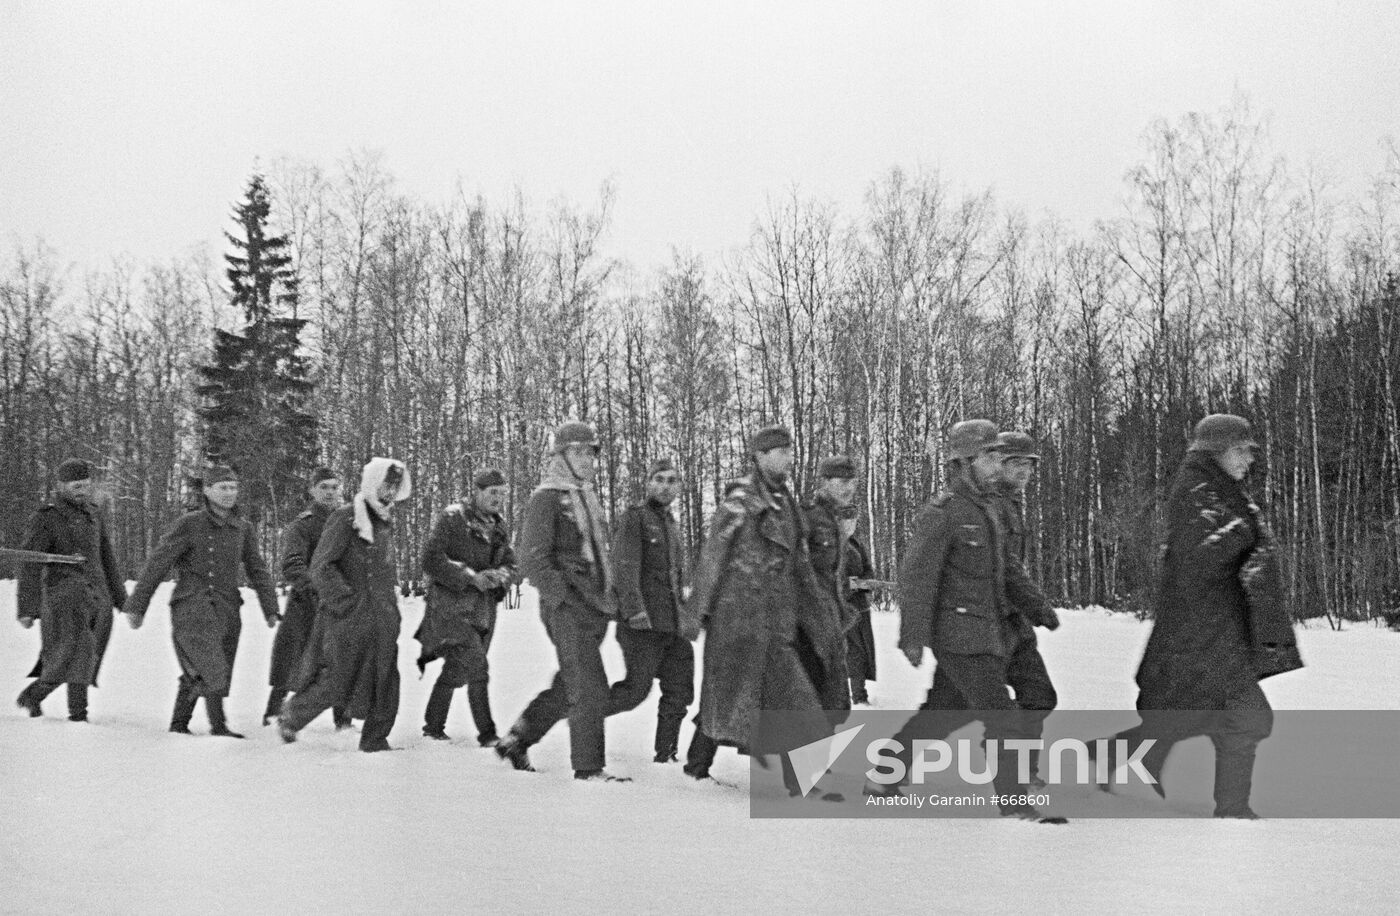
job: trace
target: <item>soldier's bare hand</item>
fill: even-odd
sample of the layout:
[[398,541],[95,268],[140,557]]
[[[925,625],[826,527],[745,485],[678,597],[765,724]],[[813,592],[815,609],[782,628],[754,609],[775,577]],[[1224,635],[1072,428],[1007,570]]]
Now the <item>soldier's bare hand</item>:
[[22,617],[18,619],[20,624],[23,628],[28,629],[32,627],[35,619],[31,617]]
[[922,664],[924,653],[923,647],[911,647],[903,650],[904,655],[911,665],[917,668]]
[[275,629],[281,617],[273,615],[266,618],[269,629]]

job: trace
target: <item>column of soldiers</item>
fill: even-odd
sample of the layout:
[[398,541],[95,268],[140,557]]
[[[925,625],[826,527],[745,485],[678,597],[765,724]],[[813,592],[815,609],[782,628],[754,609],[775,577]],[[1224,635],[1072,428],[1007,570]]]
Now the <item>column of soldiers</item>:
[[[800,505],[790,486],[793,438],[782,426],[761,429],[748,441],[748,472],[728,485],[711,522],[690,587],[672,504],[683,484],[677,467],[663,458],[649,465],[644,500],[626,510],[609,533],[594,482],[601,446],[591,425],[571,421],[555,430],[539,484],[529,498],[517,557],[503,513],[508,481],[491,468],[475,476],[471,494],[438,516],[421,555],[426,594],[418,667],[443,662],[424,713],[423,736],[444,741],[453,695],[465,685],[478,743],[520,771],[533,771],[528,752],[559,720],[569,720],[571,769],[578,780],[626,782],[606,771],[605,718],[640,706],[658,681],[661,691],[654,745],[656,763],[677,762],[681,724],[693,699],[693,639],[706,630],[699,711],[683,771],[704,781],[721,745],[762,757],[828,736],[856,704],[869,703],[866,685],[875,675],[869,598],[882,587],[856,534],[857,467],[843,455],[821,460],[812,497]],[[308,481],[309,506],[283,533],[281,573],[291,590],[284,618],[252,525],[238,514],[239,478],[230,468],[213,468],[203,479],[201,507],[182,516],[161,539],[129,597],[115,565],[103,515],[92,503],[91,465],[71,459],[59,467],[56,493],[33,518],[24,549],[67,559],[23,566],[17,612],[24,627],[41,620],[43,652],[17,705],[38,717],[44,696],[67,683],[70,720],[83,721],[117,608],[139,628],[158,584],[174,571],[170,630],[181,671],[169,731],[186,734],[200,697],[213,735],[240,738],[223,713],[240,635],[239,569],[247,576],[269,626],[276,627],[264,724],[273,721],[288,744],[321,712],[332,708],[338,729],[362,718],[360,750],[386,751],[399,706],[394,506],[412,493],[408,469],[400,461],[376,457],[364,466],[357,493],[342,505],[340,477],[322,467]],[[1029,533],[1023,495],[1039,459],[1030,437],[973,419],[953,425],[946,441],[948,485],[919,514],[897,575],[901,651],[916,668],[930,649],[938,662],[926,701],[899,734],[907,774],[915,739],[941,738],[978,717],[989,741],[1037,737],[1058,699],[1031,628],[1060,625],[1052,605],[1025,569]],[[490,709],[488,656],[500,601],[524,576],[538,589],[541,619],[557,654],[558,672],[502,736]],[[1269,731],[1258,711],[1269,707],[1252,679],[1243,673],[1223,688],[1221,703],[1242,711],[1222,723],[1202,717],[1169,735],[1212,734],[1231,767],[1220,803],[1228,816],[1246,816],[1253,748]],[[1223,562],[1240,565],[1267,539],[1252,501],[1235,494],[1253,444],[1242,418],[1211,416],[1200,424],[1185,468],[1235,498],[1254,538]],[[994,783],[1002,815],[1061,824],[1020,800],[1039,780],[1036,760],[1027,776],[1003,748]],[[1150,709],[1162,669],[1187,651],[1159,626],[1139,677]],[[1301,665],[1275,610],[1268,619],[1272,673]],[[623,680],[609,685],[600,649],[613,622],[627,669]],[[785,754],[780,754],[787,791],[803,795]],[[1178,632],[1188,612],[1167,601],[1165,613]],[[903,794],[905,786],[869,784],[866,794]],[[762,727],[766,710],[784,710],[781,728]],[[1200,486],[1177,498],[1200,500]]]

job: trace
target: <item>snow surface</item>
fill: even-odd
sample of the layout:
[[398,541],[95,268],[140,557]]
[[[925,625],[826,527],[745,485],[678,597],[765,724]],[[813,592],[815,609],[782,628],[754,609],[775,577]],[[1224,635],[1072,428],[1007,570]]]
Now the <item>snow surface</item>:
[[[166,584],[140,632],[119,620],[86,726],[66,722],[62,690],[45,701],[46,717],[33,721],[7,701],[0,713],[0,913],[576,912],[643,913],[786,912],[1366,912],[1394,911],[1400,820],[1082,819],[1062,828],[988,818],[942,820],[750,820],[747,791],[691,781],[674,766],[649,761],[656,700],[608,722],[610,771],[635,777],[631,784],[579,784],[570,778],[567,728],[563,724],[531,753],[541,773],[517,773],[476,745],[462,691],[449,720],[450,745],[420,738],[421,713],[437,667],[418,680],[412,633],[422,613],[420,598],[406,601],[399,653],[404,692],[391,753],[359,754],[354,733],[336,733],[324,715],[288,747],[260,723],[271,636],[246,595],[243,637],[229,706],[231,725],[248,733],[247,741],[166,733],[178,670],[169,641]],[[1263,682],[1276,708],[1394,709],[1400,696],[1400,635],[1359,625],[1340,633],[1312,627],[1300,636],[1308,668]],[[1148,625],[1100,611],[1066,611],[1061,629],[1040,638],[1064,708],[1131,709],[1133,673]],[[503,611],[492,655],[494,709],[502,730],[554,673],[554,658],[528,589],[525,608]],[[910,708],[922,700],[930,669],[913,670],[893,649],[897,617],[876,614],[882,678],[872,692],[878,707]],[[0,666],[17,694],[37,653],[39,632],[5,624]],[[715,775],[743,787],[749,777],[743,758],[721,749]],[[14,582],[0,582],[0,618],[14,618]],[[610,675],[621,677],[621,654],[609,638],[605,658]],[[193,729],[207,730],[201,704]]]

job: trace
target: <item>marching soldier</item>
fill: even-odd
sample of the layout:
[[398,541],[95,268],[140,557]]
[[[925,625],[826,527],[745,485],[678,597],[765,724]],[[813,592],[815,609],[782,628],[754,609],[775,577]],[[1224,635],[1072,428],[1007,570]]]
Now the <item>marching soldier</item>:
[[556,429],[541,482],[529,499],[522,533],[521,570],[539,592],[541,617],[558,656],[559,669],[550,686],[530,703],[505,738],[497,744],[496,753],[518,770],[532,770],[527,753],[559,719],[568,717],[573,773],[578,780],[629,781],[605,771],[605,723],[610,691],[600,649],[610,621],[616,616],[605,522],[594,484],[599,446],[595,432],[588,423],[568,422]]
[[415,636],[423,646],[418,662],[420,671],[439,657],[445,661],[426,708],[423,735],[436,740],[448,740],[445,725],[455,689],[465,685],[480,747],[495,747],[498,737],[488,700],[489,668],[487,655],[496,622],[497,608],[517,576],[516,559],[502,512],[507,494],[507,480],[499,470],[489,469],[475,475],[473,495],[447,508],[439,517],[423,550],[422,569],[428,581],[424,619]]
[[[999,433],[998,441],[1003,459],[996,489],[1005,533],[1008,562],[1019,564],[1025,571],[1029,538],[1024,502],[1026,489],[1040,458],[1033,439],[1025,433],[1010,431]],[[1012,615],[1017,631],[1016,645],[1008,660],[1006,676],[1020,708],[1033,711],[1026,723],[1037,738],[1042,734],[1044,720],[1057,705],[1057,694],[1037,645],[1037,638],[1029,621],[1018,612]],[[1043,788],[1045,783],[1038,774],[1041,753],[1032,751],[1030,786]],[[1042,609],[1042,624],[1053,631],[1058,625],[1058,618],[1046,603],[1037,603]],[[1026,582],[1031,582],[1027,571]]]
[[[315,589],[309,574],[309,565],[326,522],[332,512],[343,504],[341,476],[327,467],[318,467],[312,474],[308,491],[310,505],[287,526],[283,533],[281,575],[290,588],[283,621],[273,641],[269,679],[271,690],[262,721],[265,726],[279,713],[288,693],[296,684],[301,661],[312,635],[317,606]],[[349,724],[343,709],[336,710],[336,724],[342,727]]]
[[392,507],[411,495],[411,480],[404,464],[396,460],[376,456],[363,467],[359,490],[350,504],[337,509],[329,516],[311,562],[310,573],[324,619],[325,638],[308,683],[286,703],[277,724],[283,742],[295,742],[297,733],[325,709],[362,699],[366,710],[358,748],[365,753],[392,750],[387,740],[396,719],[399,701],[398,640],[401,624],[393,549]]
[[683,596],[684,569],[678,526],[669,508],[680,490],[680,475],[671,461],[660,458],[649,466],[645,501],[626,510],[619,519],[613,545],[614,575],[621,619],[616,634],[626,662],[626,678],[610,687],[608,714],[634,709],[646,699],[654,680],[660,682],[661,693],[654,747],[654,762],[665,763],[677,760],[680,727],[694,696],[694,657],[691,642],[698,634],[698,622],[689,615]]
[[[802,506],[807,527],[807,542],[815,580],[821,600],[802,609],[804,614],[821,614],[828,618],[821,626],[821,631],[828,631],[833,627],[843,634],[855,622],[852,609],[846,600],[846,537],[842,530],[840,515],[851,509],[856,486],[856,469],[854,461],[846,456],[824,458],[818,465],[818,483],[812,499]],[[823,665],[804,630],[799,632],[797,651],[825,710],[850,710],[851,702],[844,636],[828,665]]]
[[41,701],[61,684],[67,684],[69,721],[87,722],[89,686],[94,686],[112,627],[114,607],[119,611],[127,595],[123,578],[117,570],[105,519],[92,501],[93,487],[90,463],[72,458],[58,466],[56,491],[34,516],[25,535],[24,550],[82,557],[81,564],[25,564],[20,571],[17,586],[18,621],[26,629],[41,621],[41,658],[29,676],[36,678],[20,695],[16,703],[33,717],[41,716]]
[[204,698],[212,735],[241,738],[245,736],[228,728],[223,703],[228,694],[241,628],[238,570],[244,568],[269,626],[276,627],[279,618],[276,588],[260,553],[253,525],[238,515],[239,479],[229,468],[213,468],[201,480],[204,508],[184,514],[162,538],[123,608],[133,629],[140,628],[155,590],[173,568],[178,577],[170,602],[173,644],[182,671],[169,730],[189,735],[189,723],[199,697]]
[[870,701],[866,684],[876,680],[877,672],[871,612],[871,593],[878,585],[867,550],[855,535],[857,524],[857,511],[853,505],[843,509],[839,514],[844,539],[845,565],[843,585],[845,600],[854,616],[854,622],[847,631],[847,663],[852,705],[868,705]]
[[[831,605],[814,580],[804,517],[787,484],[793,461],[791,434],[782,426],[760,429],[750,442],[752,472],[732,484],[716,512],[698,565],[691,599],[698,617],[707,623],[699,720],[683,771],[695,779],[706,779],[718,745],[725,744],[757,754],[788,750],[830,734],[830,727],[798,650],[800,640],[806,643],[820,678],[843,670],[844,637],[832,613],[805,614],[805,608]],[[761,711],[782,709],[790,718],[782,735],[759,735]],[[784,776],[791,793],[797,793],[787,756],[783,753]],[[842,801],[839,793],[823,793],[825,801]]]
[[[900,647],[912,665],[920,665],[925,648],[932,648],[937,664],[933,684],[920,710],[897,735],[907,780],[914,744],[918,739],[941,739],[981,714],[987,740],[999,742],[993,786],[997,795],[1011,800],[999,805],[1001,815],[1050,823],[1065,823],[1063,818],[1047,817],[1023,800],[1027,789],[1019,780],[1016,755],[1004,747],[1007,739],[1034,739],[1035,728],[1008,692],[1008,667],[1021,644],[1019,614],[1041,625],[1057,625],[1048,603],[1026,579],[1019,563],[1008,562],[1003,525],[994,493],[1002,461],[996,426],[984,419],[955,423],[948,435],[950,489],[930,501],[916,519],[913,534],[897,578],[901,616]],[[882,795],[902,794],[903,786],[867,783],[866,793]]]

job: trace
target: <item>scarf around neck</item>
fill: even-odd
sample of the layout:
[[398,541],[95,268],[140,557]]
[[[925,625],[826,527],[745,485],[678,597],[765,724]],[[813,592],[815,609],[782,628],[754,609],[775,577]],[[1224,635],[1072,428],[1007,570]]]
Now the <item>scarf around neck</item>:
[[592,481],[578,478],[562,453],[547,456],[538,489],[566,492],[569,496],[573,519],[583,539],[583,553],[586,560],[601,570],[604,582],[604,595],[611,592],[611,571],[609,559],[607,535],[603,523],[602,508]]

